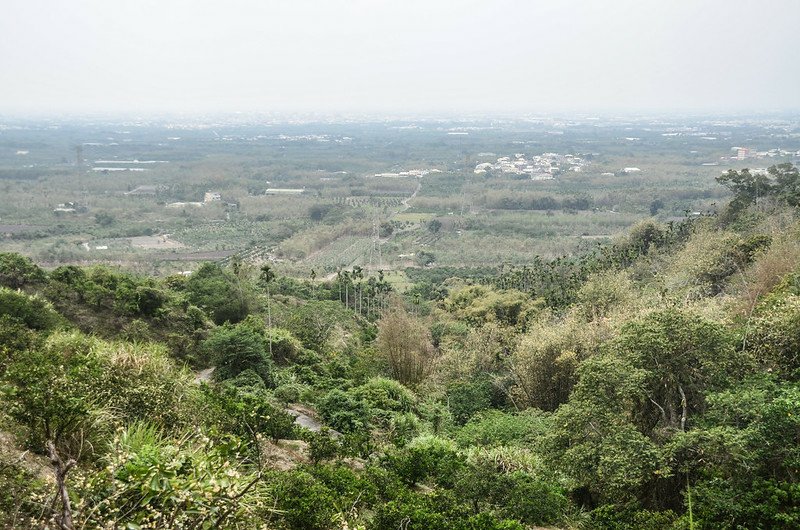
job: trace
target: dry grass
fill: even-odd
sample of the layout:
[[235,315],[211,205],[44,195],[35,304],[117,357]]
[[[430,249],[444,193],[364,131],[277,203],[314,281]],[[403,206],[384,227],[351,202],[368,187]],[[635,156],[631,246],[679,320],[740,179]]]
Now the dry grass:
[[776,223],[771,226],[770,234],[773,238],[772,245],[749,267],[740,273],[738,278],[732,284],[731,293],[734,297],[733,312],[741,316],[750,315],[762,297],[772,291],[784,277],[795,270],[800,262],[800,227],[795,223],[788,226],[783,223]]

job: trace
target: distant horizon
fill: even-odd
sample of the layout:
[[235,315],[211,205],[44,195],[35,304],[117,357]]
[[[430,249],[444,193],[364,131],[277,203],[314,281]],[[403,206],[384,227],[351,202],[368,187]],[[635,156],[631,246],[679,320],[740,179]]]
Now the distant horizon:
[[40,112],[0,111],[0,120],[41,121],[53,120],[76,121],[106,120],[113,121],[140,120],[150,121],[228,119],[232,121],[265,120],[298,120],[309,121],[318,120],[334,122],[358,121],[490,121],[581,120],[711,119],[720,118],[743,119],[800,119],[800,108],[794,109],[704,110],[700,109],[670,110],[646,110],[626,109],[587,111],[510,111],[484,112],[430,111],[426,112],[396,111],[352,111],[348,112],[320,111],[264,111],[260,110],[242,111],[146,111]]
[[109,2],[105,0],[7,0],[0,24],[0,70],[5,73],[0,89],[0,114],[46,115],[63,114],[181,115],[247,113],[346,115],[382,115],[637,114],[743,114],[800,111],[800,73],[795,52],[800,48],[800,3],[795,0],[614,1],[564,0],[558,2],[499,0],[297,0],[292,2],[268,0],[142,0],[135,2]]

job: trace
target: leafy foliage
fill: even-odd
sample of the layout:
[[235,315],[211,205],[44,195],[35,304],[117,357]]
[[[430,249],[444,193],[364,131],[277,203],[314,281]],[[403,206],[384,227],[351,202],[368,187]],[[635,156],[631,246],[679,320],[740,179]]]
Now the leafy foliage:
[[240,280],[231,272],[220,268],[217,264],[206,263],[193,273],[186,284],[186,291],[189,301],[196,306],[210,310],[214,320],[218,325],[227,322],[235,323],[244,319],[249,313],[253,303],[250,294]]
[[264,335],[247,325],[236,325],[226,324],[214,330],[214,331],[202,345],[208,358],[212,359],[216,367],[214,377],[218,380],[224,380],[234,378],[246,370],[252,370],[268,385],[272,385],[272,361],[267,354]]
[[23,256],[15,253],[8,253],[4,252],[0,254],[0,286],[17,289],[28,285],[42,283],[45,279],[45,272],[40,268],[29,258]]
[[[269,514],[272,504],[266,485],[259,480],[259,476],[243,466],[230,464],[239,450],[235,438],[219,444],[203,437],[185,435],[177,439],[164,438],[158,431],[144,424],[136,424],[121,432],[114,440],[114,450],[109,456],[105,469],[82,478],[77,487],[83,500],[75,507],[84,519],[81,523],[91,526],[166,527],[218,528],[241,524],[256,525]],[[81,510],[83,504],[93,509]]]

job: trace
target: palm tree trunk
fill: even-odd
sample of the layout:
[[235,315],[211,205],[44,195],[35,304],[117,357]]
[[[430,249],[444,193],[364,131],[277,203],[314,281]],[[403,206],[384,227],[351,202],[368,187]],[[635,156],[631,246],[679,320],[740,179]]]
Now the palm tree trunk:
[[270,359],[273,359],[272,354],[273,354],[272,347],[272,333],[271,310],[271,298],[269,288],[267,285],[267,295],[268,317],[269,341],[269,349]]

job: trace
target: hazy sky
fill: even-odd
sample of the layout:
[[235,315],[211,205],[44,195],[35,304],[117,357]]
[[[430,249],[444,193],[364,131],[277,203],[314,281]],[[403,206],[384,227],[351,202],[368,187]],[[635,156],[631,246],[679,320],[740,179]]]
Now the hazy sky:
[[707,111],[800,110],[800,0],[483,0],[348,0],[1,0],[0,11],[0,111],[8,113],[48,112],[137,113],[170,111],[431,112],[435,113],[663,110]]

